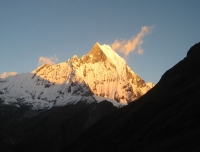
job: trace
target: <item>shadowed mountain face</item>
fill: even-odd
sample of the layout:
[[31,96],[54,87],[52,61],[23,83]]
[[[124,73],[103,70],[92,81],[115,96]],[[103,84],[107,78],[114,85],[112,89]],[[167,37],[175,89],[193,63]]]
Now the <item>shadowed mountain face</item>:
[[[6,152],[30,152],[28,151],[37,152],[47,151],[50,152],[56,152],[60,150],[63,146],[68,144],[75,140],[80,134],[104,117],[109,114],[118,109],[108,101],[103,101],[99,103],[96,102],[89,104],[85,101],[80,101],[74,105],[70,104],[62,107],[54,107],[49,110],[40,110],[34,111],[29,107],[25,105],[23,107],[19,108],[15,106],[8,105],[3,107],[0,107],[1,111],[1,117],[0,144],[0,149]],[[30,118],[26,118],[29,112]],[[25,118],[22,116],[26,116]]]
[[99,151],[103,152],[108,151],[134,151],[138,152],[151,151],[200,151],[200,86],[200,43],[195,45],[188,51],[187,56],[173,67],[164,73],[158,84],[145,95],[139,99],[116,111],[111,115],[105,118],[87,131],[77,140],[70,145],[65,147],[62,152],[68,151],[72,152],[93,151]]

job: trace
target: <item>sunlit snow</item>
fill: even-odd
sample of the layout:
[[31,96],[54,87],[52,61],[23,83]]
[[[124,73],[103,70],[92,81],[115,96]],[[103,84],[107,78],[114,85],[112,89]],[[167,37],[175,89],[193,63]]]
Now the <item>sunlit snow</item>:
[[150,83],[146,84],[144,81],[127,66],[125,60],[122,58],[107,45],[101,45],[97,42],[90,52],[95,52],[96,47],[104,57],[104,59],[94,62],[89,62],[96,58],[94,54],[90,53],[80,58],[75,55],[70,59],[65,62],[60,63],[55,65],[51,65],[45,64],[39,67],[35,70],[30,73],[17,74],[17,75],[8,77],[4,79],[0,79],[0,101],[6,104],[12,104],[18,106],[25,104],[31,105],[33,109],[37,109],[50,108],[53,106],[63,106],[67,104],[75,104],[80,101],[87,101],[88,103],[97,102],[104,100],[111,102],[114,106],[126,105],[130,102],[138,98],[152,88],[154,84]]

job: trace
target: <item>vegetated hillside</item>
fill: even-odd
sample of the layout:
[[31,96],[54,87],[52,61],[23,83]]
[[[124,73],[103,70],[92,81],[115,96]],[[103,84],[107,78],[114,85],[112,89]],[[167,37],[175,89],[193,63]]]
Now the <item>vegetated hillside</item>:
[[200,151],[200,76],[200,43],[195,45],[188,51],[187,56],[173,67],[164,73],[158,84],[146,94],[139,99],[129,104],[129,105],[118,110],[98,123],[87,131],[77,140],[70,145],[62,149],[62,152],[79,152],[94,151],[98,152],[113,151],[133,151],[137,152],[152,151]]

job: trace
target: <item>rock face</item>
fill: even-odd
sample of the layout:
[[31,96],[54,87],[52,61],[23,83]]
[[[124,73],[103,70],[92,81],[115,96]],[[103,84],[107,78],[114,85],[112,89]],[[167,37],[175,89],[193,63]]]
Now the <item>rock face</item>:
[[73,152],[74,151],[78,152],[79,151],[84,152],[89,150],[102,152],[109,151],[134,151],[139,152],[154,151],[200,151],[200,121],[199,117],[200,113],[200,86],[200,43],[199,43],[190,48],[188,53],[186,58],[185,58],[170,69],[166,71],[156,86],[139,99],[120,109],[113,114],[99,122],[99,123],[90,129],[72,144],[63,148],[62,152],[67,151]]
[[5,104],[10,104],[18,106],[21,106],[22,104],[31,105],[33,109],[45,109],[50,108],[53,106],[63,106],[67,104],[74,104],[81,100],[86,100],[90,103],[94,102],[101,97],[102,97],[108,101],[108,97],[112,103],[117,106],[121,105],[125,105],[132,101],[137,99],[148,91],[152,86],[147,85],[144,81],[127,66],[125,60],[122,58],[107,45],[101,45],[98,43],[96,43],[88,54],[80,58],[75,55],[70,59],[65,62],[60,63],[56,65],[50,65],[46,64],[39,67],[35,70],[30,73],[20,74],[0,80],[0,97]]

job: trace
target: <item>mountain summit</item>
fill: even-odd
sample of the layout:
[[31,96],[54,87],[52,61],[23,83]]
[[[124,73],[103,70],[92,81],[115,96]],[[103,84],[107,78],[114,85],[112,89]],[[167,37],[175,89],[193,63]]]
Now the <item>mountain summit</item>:
[[128,152],[132,151],[137,152],[169,152],[173,151],[180,152],[187,152],[185,151],[195,152],[200,151],[200,121],[199,117],[200,113],[200,61],[200,43],[197,43],[189,49],[186,57],[164,73],[157,85],[138,100],[129,104],[129,105],[119,109],[104,119],[81,135],[75,142],[63,148],[62,152],[85,152],[89,151],[108,152],[114,151],[119,152],[123,151]]
[[154,85],[151,83],[146,83],[126,65],[126,61],[122,58],[107,45],[101,45],[97,42],[88,53],[80,58],[75,55],[70,59],[64,62],[54,65],[45,64],[39,67],[30,73],[19,74],[2,79],[0,79],[0,120],[1,124],[0,139],[0,148],[3,151],[33,151],[37,152],[44,151],[50,151],[58,152],[63,146],[71,143],[79,137],[85,131],[106,116],[116,111],[121,107],[138,98],[147,92]]
[[125,105],[137,99],[148,91],[153,85],[146,84],[144,80],[142,79],[127,66],[125,60],[122,58],[107,45],[101,45],[97,42],[92,48],[89,53],[79,58],[75,55],[70,59],[64,62],[54,65],[45,64],[39,67],[30,73],[21,74],[3,79],[0,86],[0,97],[3,102],[7,104],[13,104],[19,106],[22,104],[31,104],[36,109],[49,108],[53,106],[62,106],[70,103],[74,104],[80,101],[87,101],[88,103],[99,102],[106,99],[111,102],[116,106]]
[[96,62],[102,62],[106,60],[107,58],[107,56],[106,55],[100,47],[100,45],[97,41],[91,50],[86,56],[82,57],[84,62],[86,63],[91,62],[95,63]]

